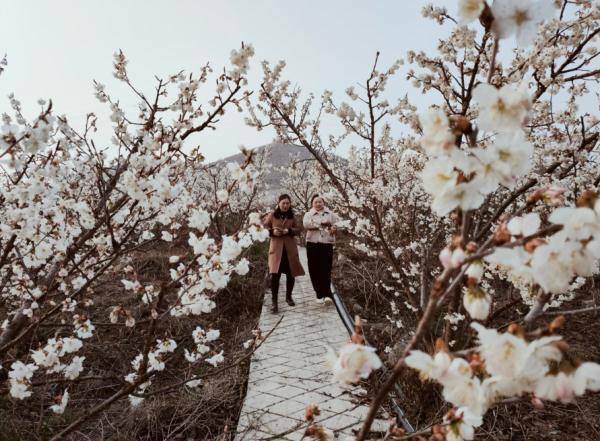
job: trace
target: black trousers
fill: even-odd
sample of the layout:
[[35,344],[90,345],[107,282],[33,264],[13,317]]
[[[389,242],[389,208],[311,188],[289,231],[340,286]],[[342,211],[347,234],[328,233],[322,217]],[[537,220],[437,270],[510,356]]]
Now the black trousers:
[[331,274],[333,258],[333,245],[331,244],[308,242],[306,244],[308,265],[309,273],[312,284],[318,298],[332,297],[331,284]]
[[271,273],[271,288],[273,301],[276,302],[278,295],[280,279],[282,274],[286,274],[286,297],[291,297],[291,296],[295,282],[295,278],[292,276],[287,255],[287,251],[284,245],[280,263],[278,273]]

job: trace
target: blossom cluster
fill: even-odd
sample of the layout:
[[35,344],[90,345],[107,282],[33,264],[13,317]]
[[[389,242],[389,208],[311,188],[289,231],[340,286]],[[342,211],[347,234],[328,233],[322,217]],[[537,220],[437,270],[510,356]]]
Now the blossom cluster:
[[538,399],[568,402],[590,390],[600,391],[600,364],[589,362],[575,363],[567,357],[563,350],[565,346],[560,336],[549,335],[531,340],[526,339],[522,329],[514,327],[511,332],[502,333],[474,322],[472,326],[478,333],[479,343],[469,355],[468,359],[453,355],[445,350],[438,351],[433,356],[418,350],[412,351],[405,360],[406,364],[419,372],[422,379],[438,382],[441,386],[444,399],[457,407],[462,416],[449,426],[450,435],[446,439],[473,439],[473,428],[482,425],[484,415],[490,407],[506,398],[528,394]]
[[[250,267],[244,252],[253,244],[267,239],[254,200],[261,175],[260,164],[253,159],[252,152],[245,152],[243,162],[223,165],[228,172],[215,177],[198,150],[191,148],[189,140],[207,128],[212,128],[230,107],[238,107],[249,95],[246,76],[254,49],[246,44],[231,56],[232,68],[216,78],[216,93],[207,106],[198,99],[213,70],[208,64],[196,75],[182,72],[157,81],[156,96],[151,98],[135,88],[127,71],[128,61],[123,51],[115,54],[114,75],[140,98],[139,114],[130,116],[101,83],[94,83],[96,97],[108,106],[113,127],[113,149],[100,149],[91,137],[96,130],[96,115],[89,114],[82,132],[70,125],[65,116],[55,116],[51,103],[41,102],[42,112],[31,122],[23,116],[19,100],[9,97],[14,115],[3,114],[0,130],[0,159],[3,168],[2,185],[3,208],[0,212],[0,295],[9,312],[0,332],[0,359],[7,370],[10,397],[23,400],[32,396],[35,386],[55,382],[67,385],[50,409],[62,414],[68,402],[79,399],[75,381],[88,381],[81,373],[89,368],[91,381],[103,381],[83,354],[89,341],[104,341],[107,317],[111,330],[123,326],[133,339],[152,342],[131,353],[133,372],[126,376],[132,404],[140,404],[156,377],[187,358],[194,363],[205,353],[205,344],[218,338],[218,331],[194,331],[192,347],[186,348],[181,336],[170,335],[159,322],[211,312],[216,307],[214,296],[236,275],[248,274]],[[158,244],[175,251],[168,257],[168,279],[149,283],[136,272],[134,258],[140,252]],[[109,295],[103,284],[115,279],[123,289],[123,295]],[[216,352],[204,360],[214,367],[224,361],[223,352]],[[54,331],[51,339],[33,330],[42,325]],[[226,233],[220,223],[235,217]],[[185,246],[188,251],[182,253],[175,243]],[[107,372],[113,378],[122,372]]]

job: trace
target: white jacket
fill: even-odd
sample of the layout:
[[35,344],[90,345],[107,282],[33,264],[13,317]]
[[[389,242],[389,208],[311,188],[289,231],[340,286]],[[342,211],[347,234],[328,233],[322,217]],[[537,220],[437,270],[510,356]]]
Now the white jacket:
[[325,207],[322,211],[318,211],[313,208],[304,215],[303,221],[303,225],[306,230],[306,242],[334,244],[335,240],[335,236],[329,233],[326,227],[321,225],[322,222],[329,222],[333,225],[336,225],[340,220],[338,216]]

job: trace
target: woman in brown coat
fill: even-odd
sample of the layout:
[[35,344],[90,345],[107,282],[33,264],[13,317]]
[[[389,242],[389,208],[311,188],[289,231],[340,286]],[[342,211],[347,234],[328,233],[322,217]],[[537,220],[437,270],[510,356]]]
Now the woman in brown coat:
[[294,237],[302,230],[297,224],[294,217],[294,213],[291,207],[291,200],[290,196],[286,194],[279,195],[277,208],[265,218],[264,225],[269,231],[271,237],[270,242],[268,263],[271,277],[272,305],[272,313],[278,313],[278,291],[281,274],[286,273],[286,301],[288,305],[295,306],[292,297],[292,292],[294,285],[295,277],[300,276],[305,274],[299,259],[297,245]]

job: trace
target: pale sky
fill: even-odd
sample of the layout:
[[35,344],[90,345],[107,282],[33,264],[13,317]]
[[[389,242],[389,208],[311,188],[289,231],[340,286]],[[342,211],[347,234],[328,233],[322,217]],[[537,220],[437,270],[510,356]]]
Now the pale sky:
[[[108,144],[109,137],[106,106],[99,103],[93,95],[92,79],[105,83],[110,94],[120,99],[126,111],[136,114],[135,100],[112,75],[113,53],[121,48],[128,58],[130,79],[149,96],[154,88],[154,75],[165,76],[180,70],[195,71],[208,61],[218,70],[227,64],[231,49],[239,47],[241,41],[253,44],[256,54],[251,65],[250,86],[257,89],[261,79],[260,61],[285,59],[288,64],[285,77],[316,95],[329,88],[340,99],[346,87],[367,78],[376,50],[381,52],[381,67],[387,67],[393,60],[403,57],[408,49],[434,49],[438,39],[449,31],[420,16],[420,11],[426,0],[373,0],[369,1],[323,0],[288,1],[284,0],[233,0],[229,1],[179,0],[106,0],[98,1],[68,0],[2,0],[3,24],[0,28],[0,55],[7,53],[9,65],[0,78],[0,110],[9,111],[7,96],[12,91],[23,104],[26,114],[32,118],[38,113],[38,98],[52,98],[56,112],[67,115],[74,127],[80,127],[87,112],[96,112],[103,121],[97,140]],[[223,119],[217,131],[200,136],[192,142],[200,144],[206,157],[211,160],[237,153],[239,144],[253,147],[270,142],[275,134],[271,130],[260,132],[245,126],[242,113],[232,112]],[[395,99],[407,93],[419,103],[425,103],[418,92],[407,83],[402,72],[390,92],[390,98]],[[455,12],[457,0],[435,0],[435,5],[446,5],[451,13]]]

